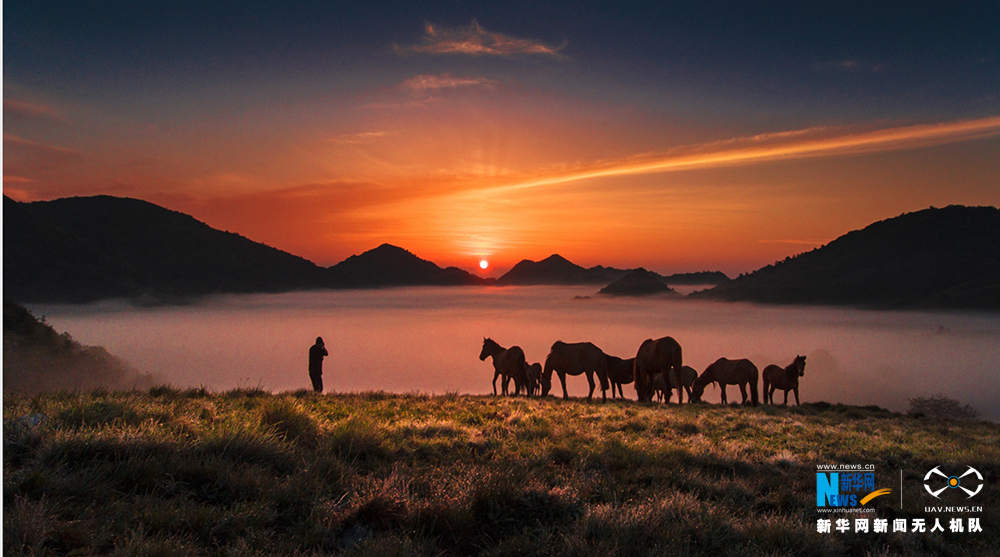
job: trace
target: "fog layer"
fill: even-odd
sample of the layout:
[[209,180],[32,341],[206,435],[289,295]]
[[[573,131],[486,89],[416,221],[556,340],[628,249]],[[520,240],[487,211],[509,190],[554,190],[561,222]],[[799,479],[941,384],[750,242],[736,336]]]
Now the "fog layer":
[[[701,371],[718,357],[749,358],[762,370],[768,364],[788,365],[799,354],[808,356],[800,391],[801,400],[880,405],[895,410],[906,410],[908,398],[941,393],[975,407],[985,419],[1000,420],[1000,316],[992,314],[877,312],[850,309],[779,307],[653,299],[573,298],[593,294],[593,287],[454,287],[350,291],[301,292],[277,295],[216,296],[194,306],[145,308],[116,303],[81,306],[32,306],[33,312],[85,344],[102,346],[144,372],[160,374],[176,386],[202,386],[217,390],[258,386],[272,390],[308,389],[307,350],[317,336],[323,336],[330,353],[323,367],[326,391],[386,390],[398,392],[491,394],[492,365],[477,359],[485,336],[505,346],[521,345],[529,362],[543,362],[553,341],[591,341],[613,356],[632,357],[644,339],[671,335],[682,344],[684,363]],[[587,383],[584,377],[569,377],[570,396],[586,395]],[[704,399],[717,403],[718,391],[709,386]],[[730,386],[729,399],[739,400],[738,388]],[[635,399],[634,389],[628,385],[625,396]],[[556,380],[553,392],[562,395]]]

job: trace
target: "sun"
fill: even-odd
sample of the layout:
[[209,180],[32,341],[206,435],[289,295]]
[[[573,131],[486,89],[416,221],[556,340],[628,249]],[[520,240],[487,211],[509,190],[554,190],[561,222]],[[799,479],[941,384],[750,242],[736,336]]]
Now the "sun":
[[484,260],[481,260],[479,263],[480,268],[486,270],[489,265],[488,261]]

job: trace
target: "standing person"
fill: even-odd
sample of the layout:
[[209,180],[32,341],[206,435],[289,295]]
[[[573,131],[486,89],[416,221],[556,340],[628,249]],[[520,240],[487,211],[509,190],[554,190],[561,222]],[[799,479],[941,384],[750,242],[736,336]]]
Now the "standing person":
[[317,337],[315,344],[309,348],[309,375],[312,382],[314,391],[320,394],[323,390],[322,373],[322,368],[323,360],[328,354],[322,337]]

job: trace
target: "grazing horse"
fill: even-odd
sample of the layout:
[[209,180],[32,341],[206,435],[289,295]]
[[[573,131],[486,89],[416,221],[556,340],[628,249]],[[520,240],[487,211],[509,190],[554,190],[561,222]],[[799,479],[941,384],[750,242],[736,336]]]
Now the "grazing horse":
[[535,363],[529,364],[525,363],[525,372],[528,396],[533,396],[536,391],[540,390],[540,383],[542,371],[542,367],[540,363]]
[[525,375],[525,356],[523,350],[517,346],[513,346],[508,349],[502,347],[490,338],[484,338],[482,350],[479,359],[484,362],[487,357],[492,357],[492,361],[495,372],[493,383],[494,396],[497,395],[496,381],[498,376],[502,376],[502,394],[506,396],[508,392],[508,384],[512,377],[515,383],[515,396],[519,394],[522,384],[527,388],[527,383]]
[[[666,376],[663,372],[659,372],[653,375],[652,383],[652,387],[658,403],[665,400],[669,403],[672,393],[672,389],[676,388],[674,381],[674,375],[670,375],[670,384],[668,388],[667,383]],[[689,400],[691,399],[692,387],[694,381],[698,375],[697,371],[693,368],[689,366],[682,366],[681,371],[682,386],[687,393]]]
[[562,385],[564,399],[568,399],[566,384],[566,375],[577,375],[586,374],[590,387],[588,395],[588,401],[592,399],[595,386],[593,375],[595,371],[601,383],[602,395],[602,401],[606,401],[606,391],[609,385],[608,379],[607,360],[602,350],[590,342],[568,344],[557,340],[552,346],[550,352],[546,358],[541,379],[542,390],[541,396],[546,396],[551,388],[551,378],[553,370],[557,373]]
[[682,352],[679,343],[671,337],[664,337],[656,340],[648,339],[642,343],[635,358],[634,371],[635,388],[640,402],[651,402],[653,397],[652,378],[658,371],[667,374],[673,371],[675,379],[670,385],[676,385],[678,393],[678,405],[683,402],[682,390],[680,376],[682,365]]
[[739,386],[743,399],[742,404],[747,404],[747,395],[746,388],[749,383],[752,406],[758,406],[758,395],[757,386],[759,373],[757,368],[749,359],[731,360],[720,358],[709,367],[693,382],[691,400],[696,401],[700,400],[708,383],[715,382],[720,386],[722,404],[728,404],[726,393],[726,385],[734,384]]
[[773,394],[775,390],[780,389],[784,390],[784,405],[788,404],[788,390],[794,391],[796,405],[799,405],[799,377],[803,376],[806,357],[797,355],[793,362],[784,368],[773,364],[766,366],[762,373],[764,398],[766,403],[773,404]]
[[616,395],[616,386],[618,395],[623,398],[622,384],[632,383],[634,379],[634,364],[635,358],[623,359],[610,355],[606,355],[607,360],[608,378],[610,382],[613,399]]

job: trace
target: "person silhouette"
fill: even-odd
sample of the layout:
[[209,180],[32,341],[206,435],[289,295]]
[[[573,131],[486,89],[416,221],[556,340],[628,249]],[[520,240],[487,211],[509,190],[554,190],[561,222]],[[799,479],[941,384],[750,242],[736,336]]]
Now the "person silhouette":
[[315,344],[310,347],[309,352],[309,375],[315,392],[320,393],[323,391],[322,370],[323,359],[329,354],[325,346],[324,341],[322,337],[317,337]]

